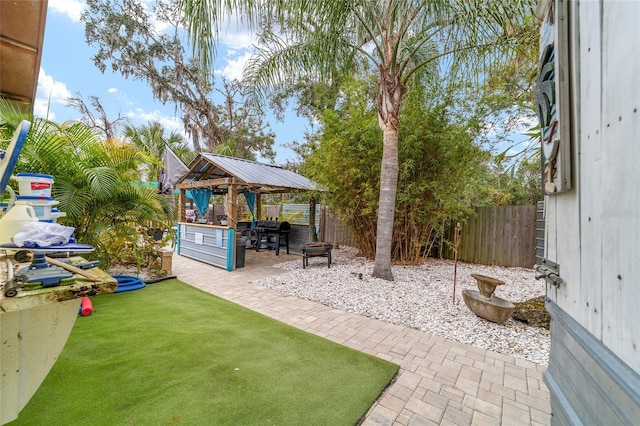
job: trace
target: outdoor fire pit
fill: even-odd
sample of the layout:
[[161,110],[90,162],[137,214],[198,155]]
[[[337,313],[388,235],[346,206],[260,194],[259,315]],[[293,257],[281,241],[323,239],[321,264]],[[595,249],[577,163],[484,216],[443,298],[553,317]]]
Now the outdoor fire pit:
[[315,242],[313,243],[302,244],[300,247],[302,251],[303,270],[308,264],[308,259],[311,257],[327,257],[327,262],[328,268],[330,268],[331,262],[331,252],[333,247],[333,243],[323,242]]

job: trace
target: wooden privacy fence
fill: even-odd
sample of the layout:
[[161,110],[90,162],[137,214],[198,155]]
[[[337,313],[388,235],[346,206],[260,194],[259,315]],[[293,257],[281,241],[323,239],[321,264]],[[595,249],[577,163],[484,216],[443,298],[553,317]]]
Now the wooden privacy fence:
[[[499,206],[477,208],[475,214],[466,222],[462,223],[462,236],[459,251],[459,260],[467,262],[489,265],[532,268],[536,262],[536,244],[537,212],[536,206]],[[349,228],[338,219],[334,215],[328,207],[322,205],[317,232],[318,240],[349,246],[355,246],[355,239]],[[445,258],[454,259],[455,254],[453,245],[455,228],[455,221],[444,234],[444,241],[438,254]],[[280,212],[280,205],[271,206],[263,206],[263,215],[276,218]]]
[[[458,259],[465,262],[478,263],[483,265],[516,266],[531,269],[536,262],[536,245],[540,246],[540,235],[535,234],[545,231],[536,230],[541,220],[536,220],[536,215],[541,215],[541,205],[537,206],[514,206],[480,207],[468,221],[462,224],[462,238],[460,243]],[[355,246],[354,238],[349,228],[334,216],[329,208],[323,207],[318,238],[322,240],[349,246]],[[455,223],[451,223],[445,234],[441,254],[444,258],[453,259],[455,254],[453,242],[455,230]]]
[[[516,266],[530,268],[534,266],[536,259],[536,206],[499,206],[477,208],[475,214],[466,223],[462,223],[462,237],[459,249],[459,260],[479,264],[505,266]],[[446,240],[451,243],[445,243],[442,252],[444,258],[453,259],[455,252],[453,247],[455,222],[446,233]]]
[[318,239],[324,241],[336,244],[355,247],[355,239],[351,231],[348,226],[335,217],[329,208],[323,206],[321,212],[321,225],[318,234]]
[[[475,214],[466,222],[462,224],[462,236],[459,251],[459,260],[477,264],[532,268],[536,262],[536,234],[537,223],[536,216],[540,206],[499,206],[477,208]],[[333,216],[329,208],[323,206],[321,224],[318,239],[355,247],[355,239],[348,227]],[[453,223],[445,233],[441,254],[445,258],[454,259],[454,241],[455,223]]]

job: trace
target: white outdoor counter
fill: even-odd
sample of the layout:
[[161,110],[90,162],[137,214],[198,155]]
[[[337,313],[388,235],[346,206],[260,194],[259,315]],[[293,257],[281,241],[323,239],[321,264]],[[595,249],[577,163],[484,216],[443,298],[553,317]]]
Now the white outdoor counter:
[[177,236],[177,254],[187,257],[231,271],[235,269],[235,245],[236,233],[235,229],[224,226],[203,224],[184,222],[179,222]]

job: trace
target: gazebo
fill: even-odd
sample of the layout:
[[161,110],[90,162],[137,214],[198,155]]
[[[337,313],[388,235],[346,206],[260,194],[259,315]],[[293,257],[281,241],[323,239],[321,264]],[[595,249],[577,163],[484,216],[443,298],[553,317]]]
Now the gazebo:
[[[235,269],[236,247],[240,222],[238,206],[239,196],[244,196],[251,216],[251,222],[255,223],[262,209],[262,194],[268,194],[322,191],[321,187],[310,179],[276,165],[271,165],[243,159],[208,153],[200,153],[188,166],[189,170],[174,185],[180,191],[179,204],[178,241],[177,250],[178,254],[193,258],[231,271]],[[202,220],[198,223],[187,220],[187,197],[193,199],[202,216],[209,207],[209,200],[212,195],[225,195],[226,223]],[[310,196],[310,223],[315,223],[315,199]],[[311,226],[309,241],[312,241],[313,230]]]

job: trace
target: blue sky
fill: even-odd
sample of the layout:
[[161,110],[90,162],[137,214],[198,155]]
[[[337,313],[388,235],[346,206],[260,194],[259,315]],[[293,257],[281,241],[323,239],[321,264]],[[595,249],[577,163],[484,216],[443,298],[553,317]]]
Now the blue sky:
[[[85,43],[84,24],[79,21],[84,5],[84,0],[49,0],[41,66],[34,112],[36,116],[47,118],[60,123],[79,118],[79,112],[66,106],[66,98],[80,94],[87,103],[89,96],[98,96],[111,121],[120,115],[128,118],[133,125],[146,124],[150,121],[160,121],[168,131],[174,130],[184,133],[179,117],[174,114],[174,104],[163,105],[154,100],[147,83],[125,78],[108,70],[103,74],[94,65],[91,59],[96,50]],[[236,31],[228,34],[221,34],[215,71],[229,79],[240,78],[243,66],[249,57],[249,49],[253,41],[250,33]],[[302,141],[307,124],[306,120],[297,118],[294,113],[289,113],[282,124],[269,115],[266,120],[276,134],[277,163],[282,164],[289,158],[293,158],[293,152],[282,145],[295,140]]]

